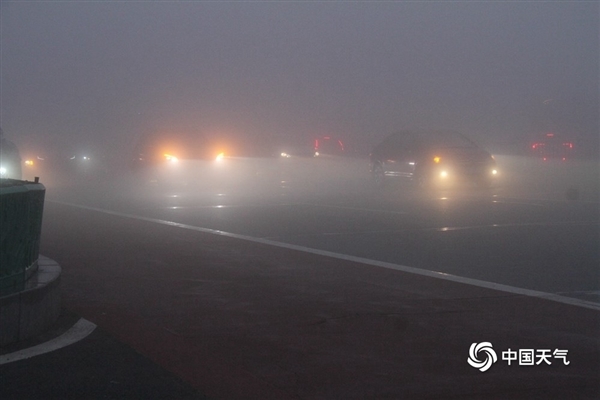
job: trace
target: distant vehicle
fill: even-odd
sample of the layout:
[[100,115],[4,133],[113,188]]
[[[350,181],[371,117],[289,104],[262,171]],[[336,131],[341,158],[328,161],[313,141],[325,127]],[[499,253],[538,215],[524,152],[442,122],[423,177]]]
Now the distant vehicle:
[[18,148],[14,143],[5,138],[2,130],[0,127],[0,178],[21,179],[22,177],[21,159]]
[[316,137],[318,138],[302,137],[280,138],[278,143],[274,146],[279,150],[277,152],[281,157],[288,158],[292,157],[311,158],[322,156],[337,156],[346,155],[346,150],[343,141],[337,138],[329,136]]
[[431,187],[453,185],[463,182],[473,183],[483,186],[489,186],[493,184],[498,173],[496,163],[491,155],[462,134],[449,130],[440,131],[434,130],[415,130],[399,132],[390,136],[374,148],[370,156],[370,166],[372,178],[376,185],[383,186],[391,179],[396,179],[412,181],[423,187]]
[[328,155],[332,155],[337,156],[345,154],[345,150],[344,145],[341,139],[336,138],[329,136],[325,136],[320,138],[315,139],[314,148],[314,156]]
[[194,185],[229,184],[250,185],[258,179],[269,179],[279,173],[280,159],[285,163],[275,140],[267,136],[254,135],[218,135],[210,136],[198,132],[183,130],[184,131],[152,133],[141,137],[134,149],[132,164],[133,173],[137,175],[139,182],[162,185]]
[[55,183],[59,180],[65,182],[80,178],[89,178],[93,176],[100,176],[104,171],[106,162],[103,153],[90,145],[77,145],[74,140],[39,135],[27,137],[21,144],[21,150],[24,179],[31,180],[35,177],[40,177],[42,182],[51,181]]
[[225,156],[225,150],[223,145],[216,142],[210,142],[206,137],[199,133],[195,132],[171,132],[167,133],[151,133],[140,138],[134,150],[133,167],[141,167],[158,166],[168,164],[176,164],[184,160],[194,160],[217,161],[222,160]]
[[283,158],[311,158],[315,156],[315,141],[309,137],[295,136],[287,137],[283,136],[278,138],[274,141],[276,153]]
[[555,159],[565,161],[573,156],[574,150],[574,146],[572,141],[560,135],[550,132],[549,132],[537,139],[531,144],[530,149],[533,154],[544,161]]

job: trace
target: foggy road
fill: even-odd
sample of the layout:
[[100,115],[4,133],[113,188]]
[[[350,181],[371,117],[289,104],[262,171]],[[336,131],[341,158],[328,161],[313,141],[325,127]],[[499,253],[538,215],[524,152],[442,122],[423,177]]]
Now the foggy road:
[[[377,191],[369,181],[366,163],[361,159],[303,160],[283,166],[280,160],[242,161],[224,175],[207,176],[196,173],[193,180],[145,181],[139,178],[108,184],[92,184],[77,188],[49,189],[48,200],[137,217],[171,222],[218,233],[240,235],[257,240],[264,240],[435,272],[594,302],[600,302],[599,247],[600,242],[597,171],[585,165],[557,165],[541,166],[523,160],[527,173],[511,174],[521,165],[507,158],[503,167],[508,178],[492,189],[466,187],[422,192],[405,183]],[[568,201],[565,193],[572,187],[577,187],[580,198]]]
[[[600,398],[600,281],[599,48],[599,2],[259,1],[110,2],[0,1],[0,118],[3,140],[0,175],[40,181],[46,188],[40,254],[61,267],[62,320],[46,334],[0,351],[0,398],[113,399],[365,399]],[[14,362],[13,354],[61,337],[79,322],[95,327],[90,335],[72,345]],[[409,176],[414,182],[391,182]]]
[[[472,187],[430,192],[399,184],[379,192],[370,185],[363,160],[347,159],[283,167],[273,161],[245,163],[243,180],[234,174],[211,179],[205,174],[195,174],[179,181],[146,180],[139,176],[48,189],[41,252],[63,266],[61,285],[65,311],[98,324],[98,331],[80,343],[58,351],[1,367],[11,384],[3,387],[6,393],[23,393],[22,369],[30,366],[47,381],[30,393],[126,397],[133,393],[155,393],[165,398],[337,398],[428,397],[490,395],[527,399],[533,394],[594,398],[599,391],[598,368],[598,205],[586,191],[579,200],[566,200],[550,191],[522,190],[529,185],[505,184],[491,190]],[[568,349],[569,366],[554,358],[552,365],[518,369],[500,359],[485,376],[467,364],[468,346],[477,341],[491,341],[499,354],[505,348]],[[56,372],[73,368],[72,360],[85,360],[78,369],[97,377],[89,381],[68,373],[73,382],[67,386]],[[135,365],[136,375],[123,373]],[[552,191],[565,182],[553,182]]]

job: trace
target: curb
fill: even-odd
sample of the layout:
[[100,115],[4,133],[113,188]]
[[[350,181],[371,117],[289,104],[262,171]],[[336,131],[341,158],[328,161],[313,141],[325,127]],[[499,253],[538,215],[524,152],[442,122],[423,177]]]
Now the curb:
[[4,346],[34,337],[44,332],[57,321],[60,314],[60,282],[61,268],[55,261],[43,256],[39,256],[38,263],[38,271],[27,280],[23,291],[0,297],[0,346]]

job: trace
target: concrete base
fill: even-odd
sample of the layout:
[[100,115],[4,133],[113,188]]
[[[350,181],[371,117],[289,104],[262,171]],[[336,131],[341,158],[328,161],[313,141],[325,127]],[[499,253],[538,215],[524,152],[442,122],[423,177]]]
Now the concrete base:
[[23,291],[0,297],[0,347],[34,337],[42,333],[55,323],[60,314],[60,282],[61,268],[56,262],[48,258],[40,256],[38,261],[39,269],[26,283]]

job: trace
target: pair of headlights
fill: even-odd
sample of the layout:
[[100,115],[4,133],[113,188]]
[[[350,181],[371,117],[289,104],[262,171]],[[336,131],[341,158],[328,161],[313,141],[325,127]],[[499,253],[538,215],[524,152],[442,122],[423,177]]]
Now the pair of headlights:
[[[178,163],[179,161],[178,157],[174,156],[175,155],[167,154],[165,153],[163,156],[166,161],[172,163]],[[222,152],[221,152],[215,157],[215,161],[221,161],[225,156],[226,155]]]

